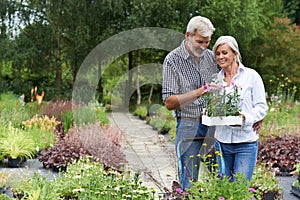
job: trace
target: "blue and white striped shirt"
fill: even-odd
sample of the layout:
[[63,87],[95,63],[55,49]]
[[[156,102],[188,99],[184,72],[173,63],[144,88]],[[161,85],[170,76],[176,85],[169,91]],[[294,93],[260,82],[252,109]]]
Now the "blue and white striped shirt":
[[[235,143],[250,142],[254,142],[258,140],[259,136],[253,129],[253,124],[261,120],[267,115],[268,109],[263,81],[260,75],[254,70],[250,68],[246,67],[241,63],[239,63],[238,73],[234,76],[232,80],[234,83],[242,88],[241,93],[241,112],[245,117],[245,121],[242,127],[226,126],[216,126],[215,137],[217,140],[223,143]],[[225,77],[223,69],[218,75],[221,80]]]
[[[162,97],[164,102],[169,96],[174,95],[183,94],[197,89],[201,87],[206,83],[210,83],[211,81],[212,75],[218,73],[220,70],[215,60],[214,55],[212,51],[208,49],[205,50],[201,58],[199,63],[197,63],[192,55],[190,55],[185,46],[185,39],[181,44],[181,45],[169,53],[164,60],[163,69]],[[186,106],[180,110],[175,110],[176,117],[180,117],[199,118],[202,113],[202,109],[206,106],[206,102],[204,98],[200,97],[190,104]]]

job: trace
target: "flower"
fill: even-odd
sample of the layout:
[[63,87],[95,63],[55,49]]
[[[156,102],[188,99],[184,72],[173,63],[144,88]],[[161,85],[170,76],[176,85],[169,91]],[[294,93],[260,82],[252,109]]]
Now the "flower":
[[180,188],[176,188],[176,192],[180,194],[183,194],[183,190]]
[[230,86],[226,87],[226,82],[223,80],[218,80],[213,83],[207,86],[207,84],[205,87],[207,92],[205,98],[207,102],[207,106],[204,114],[210,117],[219,116],[236,116],[240,115],[241,108],[240,107],[241,99],[241,95],[240,95],[242,88],[242,87],[236,84],[232,81],[230,84]]
[[248,188],[249,191],[253,193],[255,193],[257,191],[253,188]]
[[225,200],[225,198],[223,197],[219,197],[218,200]]

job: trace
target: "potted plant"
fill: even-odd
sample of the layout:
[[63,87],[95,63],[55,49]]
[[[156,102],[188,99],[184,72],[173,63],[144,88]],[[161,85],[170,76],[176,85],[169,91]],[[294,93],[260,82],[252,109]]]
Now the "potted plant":
[[35,149],[35,145],[34,141],[29,134],[25,134],[27,133],[21,129],[15,128],[10,125],[9,126],[5,135],[2,135],[2,137],[0,141],[0,151],[4,156],[8,158],[8,166],[11,167],[18,167],[27,159],[28,159],[32,158],[35,154],[36,150]]
[[261,164],[261,165],[256,166],[255,170],[253,174],[252,179],[250,183],[251,187],[255,189],[256,197],[257,200],[273,200],[281,198],[283,195],[283,189],[279,184],[279,182],[274,172],[270,171],[267,169],[265,164]]
[[6,189],[5,186],[8,180],[9,174],[6,172],[0,172],[0,194],[5,192]]
[[215,199],[222,200],[229,199],[234,200],[247,199],[251,199],[254,197],[253,188],[249,188],[249,182],[242,173],[238,173],[234,175],[236,180],[233,182],[230,177],[226,177],[226,176],[219,173],[218,170],[210,171],[209,168],[208,163],[204,163],[205,169],[203,174],[199,178],[198,182],[192,182],[191,188],[187,188],[187,193],[179,188],[176,189],[176,192],[188,197],[188,199],[198,199],[217,200]]
[[293,182],[291,192],[292,193],[297,196],[300,197],[300,161],[296,164],[295,165],[295,171],[292,173],[296,174],[296,180]]
[[229,87],[226,87],[226,82],[223,80],[219,80],[214,83],[213,88],[207,84],[205,86],[207,93],[205,97],[207,101],[207,106],[205,110],[204,108],[202,119],[202,123],[209,126],[218,125],[242,125],[243,120],[240,114],[241,109],[240,106],[241,98],[240,93],[241,87],[240,87],[232,82]]

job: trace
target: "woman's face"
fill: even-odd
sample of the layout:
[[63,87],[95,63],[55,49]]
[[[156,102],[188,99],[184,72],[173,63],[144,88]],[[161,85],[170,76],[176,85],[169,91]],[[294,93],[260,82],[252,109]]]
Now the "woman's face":
[[200,57],[202,56],[204,51],[208,48],[211,38],[209,37],[205,37],[201,36],[198,30],[193,34],[195,35],[190,35],[190,32],[186,33],[186,37],[187,45],[189,52],[190,53],[196,57]]
[[235,60],[236,55],[237,57],[237,53],[232,50],[228,44],[222,44],[218,46],[215,53],[216,60],[218,64],[221,68],[227,68],[231,66]]

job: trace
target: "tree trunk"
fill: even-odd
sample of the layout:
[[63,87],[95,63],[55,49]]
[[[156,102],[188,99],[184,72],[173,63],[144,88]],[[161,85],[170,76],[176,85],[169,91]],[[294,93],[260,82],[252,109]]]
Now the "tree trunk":
[[137,65],[136,82],[137,98],[137,105],[138,107],[141,103],[141,94],[139,81],[140,79],[140,72],[141,56],[141,51],[139,50],[138,49]]
[[99,100],[102,101],[103,97],[103,90],[102,81],[102,77],[101,73],[102,75],[102,70],[100,61],[98,61],[98,73],[99,81],[97,87],[97,91],[99,96]]
[[61,90],[62,76],[62,69],[60,57],[60,50],[58,49],[56,49],[55,57],[56,61],[55,63],[56,65],[56,72],[55,83],[57,92],[60,94]]
[[128,81],[126,83],[127,85],[125,89],[125,95],[124,104],[125,106],[129,105],[130,98],[130,94],[132,83],[132,70],[131,70],[133,67],[133,54],[134,53],[130,52],[128,54],[128,60],[129,58],[128,65]]
[[151,87],[148,99],[149,104],[153,103],[152,102],[151,100],[153,92],[154,86],[154,84],[152,84]]

